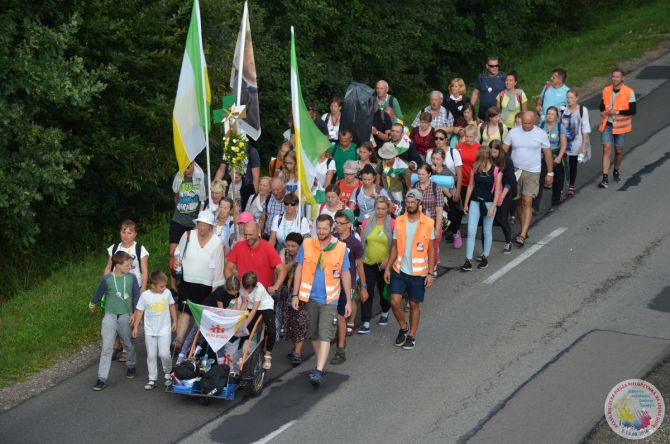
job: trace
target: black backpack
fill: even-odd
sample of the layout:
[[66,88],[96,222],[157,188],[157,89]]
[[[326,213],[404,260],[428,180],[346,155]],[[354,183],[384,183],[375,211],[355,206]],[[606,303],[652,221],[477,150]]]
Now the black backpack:
[[[135,242],[135,255],[138,261],[140,274],[142,274],[143,273],[141,261],[141,254],[142,246],[139,242]],[[121,245],[121,243],[117,243],[119,244],[114,244],[112,247],[112,251],[111,255],[113,256],[117,252]]]
[[186,360],[178,366],[174,368],[174,374],[177,379],[182,380],[188,380],[197,377],[198,373],[198,368],[193,360]]
[[221,392],[226,387],[230,370],[228,365],[223,364],[221,365],[213,365],[207,373],[201,378],[200,385],[201,393],[207,395],[214,395]]

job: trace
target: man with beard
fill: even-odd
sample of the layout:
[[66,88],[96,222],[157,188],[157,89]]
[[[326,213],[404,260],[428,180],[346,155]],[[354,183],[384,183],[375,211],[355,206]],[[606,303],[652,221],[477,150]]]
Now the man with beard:
[[350,265],[346,245],[332,236],[333,219],[328,214],[320,214],[316,220],[316,230],[317,238],[308,238],[304,240],[296,257],[297,264],[292,294],[292,308],[298,310],[301,303],[307,303],[308,330],[316,357],[316,368],[309,373],[309,381],[315,387],[320,386],[323,380],[324,372],[330,350],[331,341],[335,338],[337,322],[337,308],[342,288],[346,298],[344,318],[348,317],[352,310]]
[[[385,270],[384,279],[391,287],[391,302],[393,313],[400,326],[399,332],[394,345],[410,351],[415,347],[415,338],[420,319],[420,304],[424,301],[425,289],[433,285],[435,279],[434,236],[434,220],[421,212],[420,207],[423,197],[421,191],[413,189],[406,193],[405,199],[406,213],[396,218],[393,242],[388,263],[393,265]],[[410,321],[407,325],[401,301],[405,291],[408,295],[410,307]]]

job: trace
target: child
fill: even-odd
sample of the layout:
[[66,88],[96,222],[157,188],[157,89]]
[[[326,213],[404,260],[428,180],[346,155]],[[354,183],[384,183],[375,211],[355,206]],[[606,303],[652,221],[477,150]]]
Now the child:
[[[136,277],[140,286],[140,292],[146,291],[147,285],[149,253],[144,246],[135,240],[138,233],[138,228],[136,223],[129,219],[121,221],[120,228],[120,236],[121,242],[117,244],[113,244],[108,247],[108,261],[103,272],[103,276],[112,272],[112,256],[118,251],[124,251],[131,255],[132,259],[131,267],[131,271]],[[118,358],[120,362],[125,362],[126,358],[125,353],[122,353],[121,342],[117,337],[115,341],[112,361]]]
[[177,323],[177,315],[174,300],[170,291],[166,289],[167,283],[167,277],[162,271],[153,271],[150,276],[151,288],[141,294],[137,304],[133,322],[132,338],[137,338],[139,325],[144,314],[144,321],[145,341],[147,353],[148,377],[148,382],[144,387],[145,391],[156,388],[157,374],[157,357],[161,358],[164,374],[164,385],[169,386],[172,382],[170,375],[172,365],[170,353],[171,332],[176,331]]
[[98,372],[98,379],[93,388],[94,391],[101,391],[105,388],[110,368],[114,341],[118,333],[127,352],[127,378],[132,379],[136,377],[136,355],[134,347],[131,341],[131,315],[137,303],[140,293],[137,279],[130,271],[133,257],[124,251],[117,251],[112,257],[113,273],[104,276],[99,285],[89,304],[89,312],[94,313],[96,304],[105,296],[106,297],[105,312],[102,322],[101,332],[102,338],[102,348]]
[[248,318],[247,326],[250,332],[261,314],[267,331],[265,333],[266,342],[263,368],[268,371],[271,367],[272,351],[275,343],[276,337],[275,317],[274,308],[274,301],[263,285],[259,282],[255,272],[249,271],[244,274],[242,278],[242,287],[247,293],[247,308],[250,312]]

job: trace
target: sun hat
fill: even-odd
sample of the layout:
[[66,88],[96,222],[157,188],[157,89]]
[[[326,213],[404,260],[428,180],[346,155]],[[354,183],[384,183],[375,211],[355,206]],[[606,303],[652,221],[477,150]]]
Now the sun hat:
[[389,142],[385,142],[379,150],[377,156],[383,159],[391,159],[397,156],[397,150],[394,144]]

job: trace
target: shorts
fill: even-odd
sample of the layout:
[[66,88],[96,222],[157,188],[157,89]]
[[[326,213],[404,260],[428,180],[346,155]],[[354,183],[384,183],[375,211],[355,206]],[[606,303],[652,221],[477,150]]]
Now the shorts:
[[178,244],[180,241],[183,234],[188,231],[192,229],[192,227],[186,227],[174,221],[171,220],[169,230],[169,243],[174,244]]
[[540,182],[540,173],[534,173],[523,170],[521,170],[521,174],[517,181],[517,194],[516,198],[524,196],[535,198],[539,192]]
[[625,143],[627,133],[619,134],[612,134],[612,126],[606,125],[604,130],[601,135],[602,144],[612,144],[616,147],[623,147]]
[[206,298],[212,293],[212,287],[201,284],[193,283],[182,281],[179,286],[179,309],[190,315],[191,313],[189,307],[185,304],[186,300],[189,300],[194,303],[198,304],[202,304]]
[[308,335],[312,340],[331,342],[336,337],[337,323],[337,306],[332,304],[322,304],[311,300],[307,302],[307,313]]
[[391,289],[391,295],[396,294],[403,295],[406,290],[409,300],[420,303],[424,302],[425,290],[425,276],[415,276],[409,275],[403,272],[397,273],[392,267],[391,272],[391,281],[390,285]]

